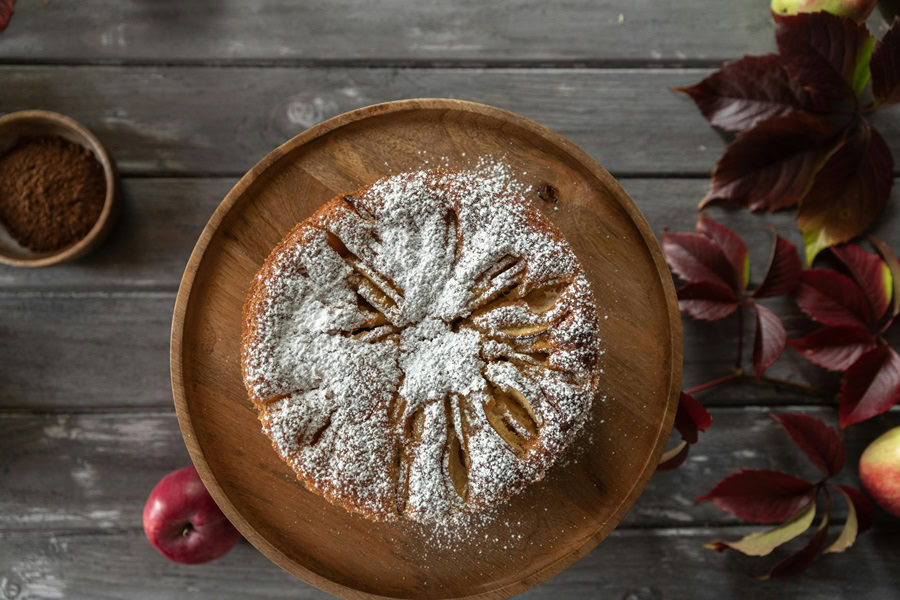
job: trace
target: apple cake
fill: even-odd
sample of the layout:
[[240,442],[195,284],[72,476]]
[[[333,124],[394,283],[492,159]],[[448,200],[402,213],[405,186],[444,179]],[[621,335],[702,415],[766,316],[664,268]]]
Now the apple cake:
[[378,521],[405,518],[435,524],[497,505],[544,476],[587,418],[599,384],[598,322],[593,293],[581,265],[557,228],[528,199],[502,166],[476,171],[425,170],[391,176],[332,200],[292,230],[270,254],[252,284],[244,308],[242,363],[245,386],[275,450],[310,490],[347,509]]

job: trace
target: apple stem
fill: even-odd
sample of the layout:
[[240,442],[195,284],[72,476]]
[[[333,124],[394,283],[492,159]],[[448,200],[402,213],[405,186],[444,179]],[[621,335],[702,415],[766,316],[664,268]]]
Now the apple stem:
[[183,527],[181,533],[182,536],[186,537],[190,534],[193,529],[193,527],[191,523],[186,523]]

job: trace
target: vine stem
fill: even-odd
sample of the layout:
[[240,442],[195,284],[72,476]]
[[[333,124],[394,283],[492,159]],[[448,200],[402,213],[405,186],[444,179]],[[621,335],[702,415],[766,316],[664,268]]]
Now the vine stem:
[[735,380],[746,380],[758,383],[765,383],[788,387],[816,395],[823,396],[829,395],[827,391],[808,384],[773,377],[765,376],[758,378],[753,374],[749,373],[745,373],[742,369],[736,368],[731,374],[721,377],[686,390],[685,393],[690,395],[704,391]]
[[690,395],[709,389],[736,379],[742,375],[737,372],[728,375],[708,382],[689,389],[684,392],[685,394]]
[[786,387],[790,387],[795,389],[813,394],[823,396],[829,395],[828,391],[808,384],[777,378],[766,376],[765,375],[757,380],[757,378],[751,375],[747,374],[743,377],[761,382],[774,384]]
[[735,364],[731,374],[712,380],[689,389],[684,392],[689,395],[701,392],[739,379],[752,381],[756,383],[766,383],[796,389],[808,393],[821,396],[828,396],[827,391],[808,384],[767,376],[758,377],[754,374],[744,372],[742,366],[743,356],[744,312],[745,304],[740,304],[737,309],[737,354]]

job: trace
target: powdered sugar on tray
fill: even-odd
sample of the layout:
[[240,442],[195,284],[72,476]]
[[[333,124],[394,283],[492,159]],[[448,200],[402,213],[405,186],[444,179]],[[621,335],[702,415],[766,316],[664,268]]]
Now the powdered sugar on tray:
[[591,288],[572,250],[553,225],[522,196],[528,191],[514,181],[504,165],[494,162],[466,172],[428,170],[391,176],[348,196],[336,198],[289,234],[266,261],[247,300],[243,345],[244,381],[273,445],[307,487],[339,505],[377,520],[407,518],[446,531],[492,517],[490,510],[544,475],[585,422],[599,384],[598,320]]

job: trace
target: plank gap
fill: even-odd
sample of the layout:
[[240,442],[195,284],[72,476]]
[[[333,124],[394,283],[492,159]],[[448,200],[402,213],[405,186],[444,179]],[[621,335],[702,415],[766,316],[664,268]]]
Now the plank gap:
[[359,69],[563,69],[656,70],[717,68],[734,57],[690,59],[619,59],[587,58],[546,60],[542,59],[471,59],[431,60],[379,58],[341,59],[198,59],[189,58],[164,61],[148,59],[86,59],[59,57],[35,58],[21,56],[0,57],[0,66],[87,67],[180,68],[297,68],[320,69],[350,68]]

